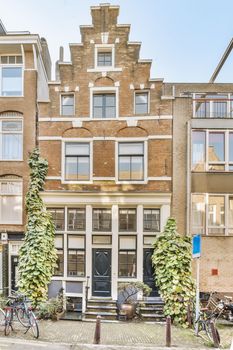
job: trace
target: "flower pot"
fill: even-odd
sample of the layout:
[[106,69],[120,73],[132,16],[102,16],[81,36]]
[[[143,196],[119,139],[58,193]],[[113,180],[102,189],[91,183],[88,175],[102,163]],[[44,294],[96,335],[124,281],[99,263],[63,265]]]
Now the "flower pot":
[[135,315],[136,310],[136,306],[135,304],[127,303],[123,303],[120,308],[121,315],[122,314],[124,314],[128,320],[133,318]]

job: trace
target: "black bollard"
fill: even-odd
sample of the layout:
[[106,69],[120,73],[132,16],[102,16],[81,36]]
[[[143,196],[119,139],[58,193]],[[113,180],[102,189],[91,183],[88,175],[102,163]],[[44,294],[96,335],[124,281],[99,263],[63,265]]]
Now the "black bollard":
[[212,333],[214,345],[215,348],[219,348],[220,342],[220,341],[219,337],[218,332],[213,321],[210,321],[210,328]]
[[168,316],[166,318],[166,345],[167,347],[171,347],[171,318],[172,317]]
[[96,324],[94,338],[94,342],[92,343],[96,344],[100,344],[100,330],[101,320],[101,316],[98,315],[96,319]]

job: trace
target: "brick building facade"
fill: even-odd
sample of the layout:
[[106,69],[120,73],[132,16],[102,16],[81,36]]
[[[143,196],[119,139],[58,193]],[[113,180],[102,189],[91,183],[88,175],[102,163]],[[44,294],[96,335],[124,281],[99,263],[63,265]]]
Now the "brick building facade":
[[38,37],[27,32],[14,32],[8,33],[0,22],[0,231],[1,235],[0,248],[0,265],[2,273],[0,275],[0,289],[7,287],[14,288],[17,276],[18,250],[24,234],[26,219],[26,215],[24,205],[24,200],[28,185],[29,175],[29,171],[27,162],[28,158],[28,153],[32,151],[36,144],[37,101],[48,101],[48,87],[47,82],[50,70],[50,60],[46,41]]
[[177,219],[179,232],[186,234],[202,234],[202,251],[200,272],[201,290],[205,292],[215,291],[233,294],[233,281],[231,271],[233,260],[232,250],[233,246],[233,162],[233,116],[232,112],[233,94],[233,84],[222,84],[218,83],[206,84],[180,84],[166,83],[164,87],[164,94],[174,98],[173,118],[173,166],[172,213]]
[[[130,26],[116,23],[120,7],[104,4],[91,8],[92,25],[80,26],[82,42],[78,44],[70,44],[71,62],[64,62],[61,57],[57,64],[57,72],[56,81],[49,83],[50,103],[39,103],[39,144],[42,156],[49,160],[49,169],[45,190],[42,194],[43,200],[53,215],[56,225],[56,243],[59,253],[59,267],[49,289],[50,295],[55,295],[62,286],[67,296],[82,298],[84,303],[85,288],[88,279],[89,287],[89,298],[96,296],[117,298],[117,287],[120,282],[136,280],[144,280],[153,285],[150,256],[152,252],[151,245],[155,232],[161,231],[170,214],[172,161],[172,105],[170,100],[161,100],[163,81],[150,78],[151,61],[139,59],[140,42],[129,42]],[[154,287],[153,294],[158,294]]]

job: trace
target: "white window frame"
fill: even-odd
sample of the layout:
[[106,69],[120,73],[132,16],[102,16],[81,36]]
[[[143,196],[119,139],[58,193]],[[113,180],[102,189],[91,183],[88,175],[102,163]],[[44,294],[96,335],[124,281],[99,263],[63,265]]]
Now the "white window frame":
[[[119,91],[118,87],[91,87],[90,90],[90,118],[96,121],[97,120],[105,121],[108,120],[114,120],[119,119]],[[116,106],[116,114],[115,118],[94,118],[93,113],[93,98],[94,94],[104,94],[113,93],[115,94]]]
[[[64,118],[68,117],[69,118],[71,116],[75,116],[75,94],[72,92],[67,92],[65,93],[61,93],[60,96],[60,116],[64,117]],[[70,96],[72,95],[73,97],[73,102],[74,100],[73,109],[73,114],[69,115],[62,114],[62,97],[65,96]]]
[[[4,117],[4,113],[1,115],[0,113],[0,162],[4,162],[7,161],[12,162],[16,162],[23,161],[23,145],[24,147],[23,131],[24,127],[23,122],[23,117],[17,116],[13,117],[5,115]],[[4,134],[9,134],[7,133],[17,134],[21,134],[22,136],[22,150],[21,157],[18,159],[3,159],[2,156],[2,141],[3,143],[2,136]],[[22,125],[22,130],[20,131],[12,131],[6,132],[2,131],[2,122],[5,121],[21,121]]]
[[[232,130],[212,129],[192,129],[191,132],[191,158],[192,160],[193,150],[193,141],[192,136],[193,132],[205,132],[205,155],[204,168],[204,172],[213,173],[229,172],[233,172],[233,170],[229,170],[230,166],[233,166],[233,162],[231,161],[230,163],[229,158],[229,134],[233,134],[233,128]],[[209,164],[209,156],[208,152],[209,142],[209,134],[211,133],[224,133],[224,149],[225,159],[224,161],[216,162],[212,162]],[[220,165],[224,165],[225,169],[223,170],[209,170],[209,166],[211,164]],[[198,173],[198,171],[193,170],[193,165],[191,160],[191,171],[195,173]]]
[[[23,181],[20,179],[1,178],[0,179],[0,198],[3,196],[9,196],[20,197],[21,195],[21,215],[19,221],[6,221],[8,222],[2,221],[2,219],[0,216],[0,225],[4,224],[7,225],[22,225],[23,223]],[[21,185],[21,193],[16,193],[18,192],[13,193],[5,192],[1,192],[1,184],[2,182],[13,183],[20,183]],[[1,206],[1,199],[0,201],[0,208]],[[1,207],[0,209],[0,214],[1,212]]]
[[[145,139],[139,138],[141,139],[133,138],[119,138],[115,143],[115,172],[116,184],[147,184],[148,182],[148,141]],[[138,143],[144,143],[144,179],[142,180],[119,180],[118,158],[119,154],[118,149],[119,151],[119,143]]]
[[[144,90],[134,90],[134,115],[137,116],[141,116],[150,114],[150,90],[146,89]],[[144,94],[147,93],[148,97],[147,113],[145,114],[139,114],[137,113],[136,115],[136,94]]]
[[[24,97],[24,56],[21,54],[1,54],[0,57],[0,97],[7,98],[19,98]],[[2,68],[22,68],[22,77],[21,88],[22,94],[20,95],[14,95],[8,96],[2,95]],[[14,56],[22,56],[22,63],[18,64],[18,63],[13,64],[11,63],[2,64],[1,61],[1,56],[9,56],[7,57]]]
[[[229,236],[233,237],[233,234],[229,235],[229,230],[233,230],[233,226],[229,226],[229,198],[233,196],[233,194],[210,193],[201,193],[197,192],[199,193],[192,193],[191,196],[191,223],[190,232],[192,232],[192,223],[193,219],[192,217],[193,207],[192,203],[193,203],[192,199],[192,195],[200,195],[204,196],[204,200],[205,210],[204,214],[205,216],[204,221],[204,225],[203,229],[204,235],[212,237],[221,236],[219,237]],[[225,214],[224,221],[224,225],[218,227],[224,229],[225,233],[226,234],[213,235],[208,233],[209,228],[217,228],[217,226],[211,226],[208,224],[209,216],[209,198],[210,196],[219,197],[223,197],[224,199],[224,216]]]
[[[61,147],[62,147],[61,153],[62,155],[61,163],[62,172],[61,183],[66,184],[88,184],[93,183],[93,141],[92,139],[88,139],[82,138],[84,139],[70,138],[66,138],[62,139]],[[66,143],[76,143],[78,144],[89,143],[90,147],[90,153],[89,157],[90,161],[90,175],[89,180],[84,181],[82,180],[70,180],[70,181],[65,179],[65,147]]]

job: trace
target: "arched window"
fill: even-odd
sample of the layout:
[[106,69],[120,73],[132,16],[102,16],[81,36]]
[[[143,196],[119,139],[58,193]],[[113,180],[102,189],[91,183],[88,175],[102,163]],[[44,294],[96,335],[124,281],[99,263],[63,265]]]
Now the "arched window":
[[8,111],[0,114],[0,161],[18,161],[23,160],[23,119],[21,113],[12,111]]
[[7,175],[0,178],[0,224],[22,224],[22,187],[23,183],[21,178],[16,176],[11,175]]

